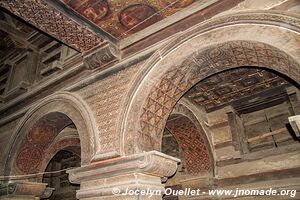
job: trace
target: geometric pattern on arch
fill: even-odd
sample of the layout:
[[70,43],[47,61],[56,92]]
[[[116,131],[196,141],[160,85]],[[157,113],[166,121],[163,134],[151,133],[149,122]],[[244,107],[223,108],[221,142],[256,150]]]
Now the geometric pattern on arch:
[[99,38],[96,34],[85,27],[80,25],[67,17],[53,8],[42,0],[36,0],[32,1],[24,0],[0,0],[0,6],[5,8],[12,13],[25,20],[29,23],[35,26],[39,29],[49,34],[55,38],[65,43],[81,52],[89,50],[100,44],[104,42],[103,38]]
[[180,115],[180,116],[168,121],[166,125],[167,129],[173,134],[177,141],[182,151],[181,155],[186,165],[187,172],[193,175],[197,175],[204,174],[212,170],[211,159],[204,138],[203,131],[200,132],[196,126],[188,117]]
[[291,57],[280,50],[267,44],[258,42],[240,41],[232,41],[216,45],[213,47],[198,51],[182,62],[179,67],[175,67],[170,69],[162,75],[158,81],[152,87],[143,105],[140,117],[140,128],[139,133],[144,136],[145,140],[143,141],[145,145],[156,149],[160,148],[159,138],[161,138],[166,120],[171,112],[176,103],[184,93],[201,80],[209,76],[222,71],[238,67],[247,66],[268,67],[291,77],[296,80],[300,80],[299,76],[300,72],[297,64]]

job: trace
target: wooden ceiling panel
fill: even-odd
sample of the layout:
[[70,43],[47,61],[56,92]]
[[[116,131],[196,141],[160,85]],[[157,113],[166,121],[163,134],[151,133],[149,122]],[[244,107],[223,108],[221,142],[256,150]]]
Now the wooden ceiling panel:
[[[244,103],[249,104],[248,100],[255,97],[258,102],[263,98],[268,98],[263,96],[269,95],[269,97],[273,96],[277,96],[283,92],[282,88],[286,87],[290,85],[286,80],[271,72],[262,69],[250,68],[240,68],[238,69],[230,70],[210,77],[200,82],[191,89],[186,95],[192,101],[200,106],[202,106],[209,112],[230,105],[239,107],[243,107],[242,101],[246,99],[248,101]],[[286,96],[281,95],[282,99]],[[268,92],[272,90],[272,93]],[[257,94],[262,94],[260,96]],[[253,101],[253,106],[255,103]]]
[[91,21],[99,27],[116,38],[121,39],[126,37],[138,31],[142,30],[151,25],[173,14],[194,3],[194,0],[126,0],[59,0],[62,2],[68,7],[82,16],[88,20]]

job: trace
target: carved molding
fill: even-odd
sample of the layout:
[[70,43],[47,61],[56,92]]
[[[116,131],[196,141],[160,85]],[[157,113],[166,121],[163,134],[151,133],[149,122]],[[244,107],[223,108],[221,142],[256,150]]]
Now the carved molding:
[[102,68],[119,59],[118,53],[116,49],[109,44],[105,44],[100,46],[95,49],[90,53],[84,55],[84,62],[87,68],[90,69]]
[[75,22],[53,8],[46,3],[42,0],[4,0],[0,2],[0,6],[5,8],[14,14],[20,17],[26,21],[31,24],[54,37],[59,40],[80,51],[83,52],[97,46],[103,42],[102,38],[97,37],[97,35],[86,28],[81,26]]
[[[161,182],[161,178],[168,177],[174,174],[177,168],[177,164],[180,160],[156,151],[153,151],[139,154],[137,154],[125,157],[121,157],[90,164],[90,165],[66,171],[69,173],[69,180],[74,183],[80,183],[81,187],[77,194],[77,199],[89,199],[95,197],[98,199],[114,199],[119,197],[122,199],[140,199],[139,196],[122,195],[118,196],[114,195],[117,189],[119,193],[124,193],[127,189],[132,190],[141,190],[139,189],[147,190],[147,189],[164,191],[164,186]],[[156,195],[153,199],[161,199],[161,195]]]
[[122,174],[141,173],[158,177],[168,177],[174,174],[177,168],[177,164],[180,160],[164,154],[160,152],[156,151],[151,151],[145,153],[137,154],[125,157],[121,157],[109,160],[105,160],[97,163],[93,163],[87,166],[74,169],[67,171],[69,174],[69,178],[72,183],[78,183],[91,180],[97,179],[101,179],[109,177],[113,177]]

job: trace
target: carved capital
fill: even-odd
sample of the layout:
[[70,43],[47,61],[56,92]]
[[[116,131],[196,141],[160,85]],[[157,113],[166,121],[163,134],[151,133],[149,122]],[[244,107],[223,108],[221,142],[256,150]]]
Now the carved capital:
[[107,44],[98,46],[98,47],[88,52],[83,55],[85,64],[88,69],[103,68],[107,65],[119,59],[118,50],[112,45],[108,43]]
[[[91,198],[104,199],[115,199],[115,189],[120,193],[124,194],[126,190],[154,190],[163,192],[164,186],[161,182],[161,177],[168,177],[174,174],[177,168],[177,164],[180,160],[156,151],[149,152],[123,157],[116,158],[95,163],[92,163],[91,165],[71,170],[68,171],[70,181],[76,183],[80,183],[81,187],[77,194],[77,199],[87,199]],[[149,199],[149,195],[145,197],[141,196],[131,196],[121,195],[122,199]],[[161,199],[161,195],[151,196],[151,199]]]
[[150,175],[158,177],[168,177],[172,175],[176,172],[177,165],[180,161],[179,159],[169,156],[157,151],[152,151],[143,153],[131,155],[129,156],[116,158],[93,163],[90,165],[74,169],[67,171],[70,181],[74,183],[78,183],[89,180],[111,177],[122,174],[128,174],[136,172]]

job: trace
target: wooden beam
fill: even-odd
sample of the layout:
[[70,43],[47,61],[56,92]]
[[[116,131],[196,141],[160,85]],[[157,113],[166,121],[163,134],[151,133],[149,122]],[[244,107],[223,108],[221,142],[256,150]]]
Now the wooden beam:
[[286,128],[282,128],[271,132],[264,133],[258,136],[252,137],[247,139],[248,144],[249,143],[254,141],[258,141],[270,136],[279,134],[286,133],[287,131],[287,129]]
[[[91,31],[86,27],[79,24],[75,21],[69,18],[42,0],[27,1],[25,0],[12,1],[10,0],[0,0],[0,6],[6,9],[10,12],[16,15],[42,31],[49,34],[56,39],[61,41],[71,47],[81,52],[85,52],[94,48],[100,45],[105,42],[104,40]],[[34,7],[34,13],[31,9]],[[68,34],[71,30],[72,34]]]
[[64,4],[60,1],[46,0],[44,0],[46,3],[70,19],[81,25],[81,26],[86,28],[93,32],[99,37],[104,39],[117,46],[118,44],[118,40],[114,37],[103,30],[93,23],[74,11],[70,9]]

